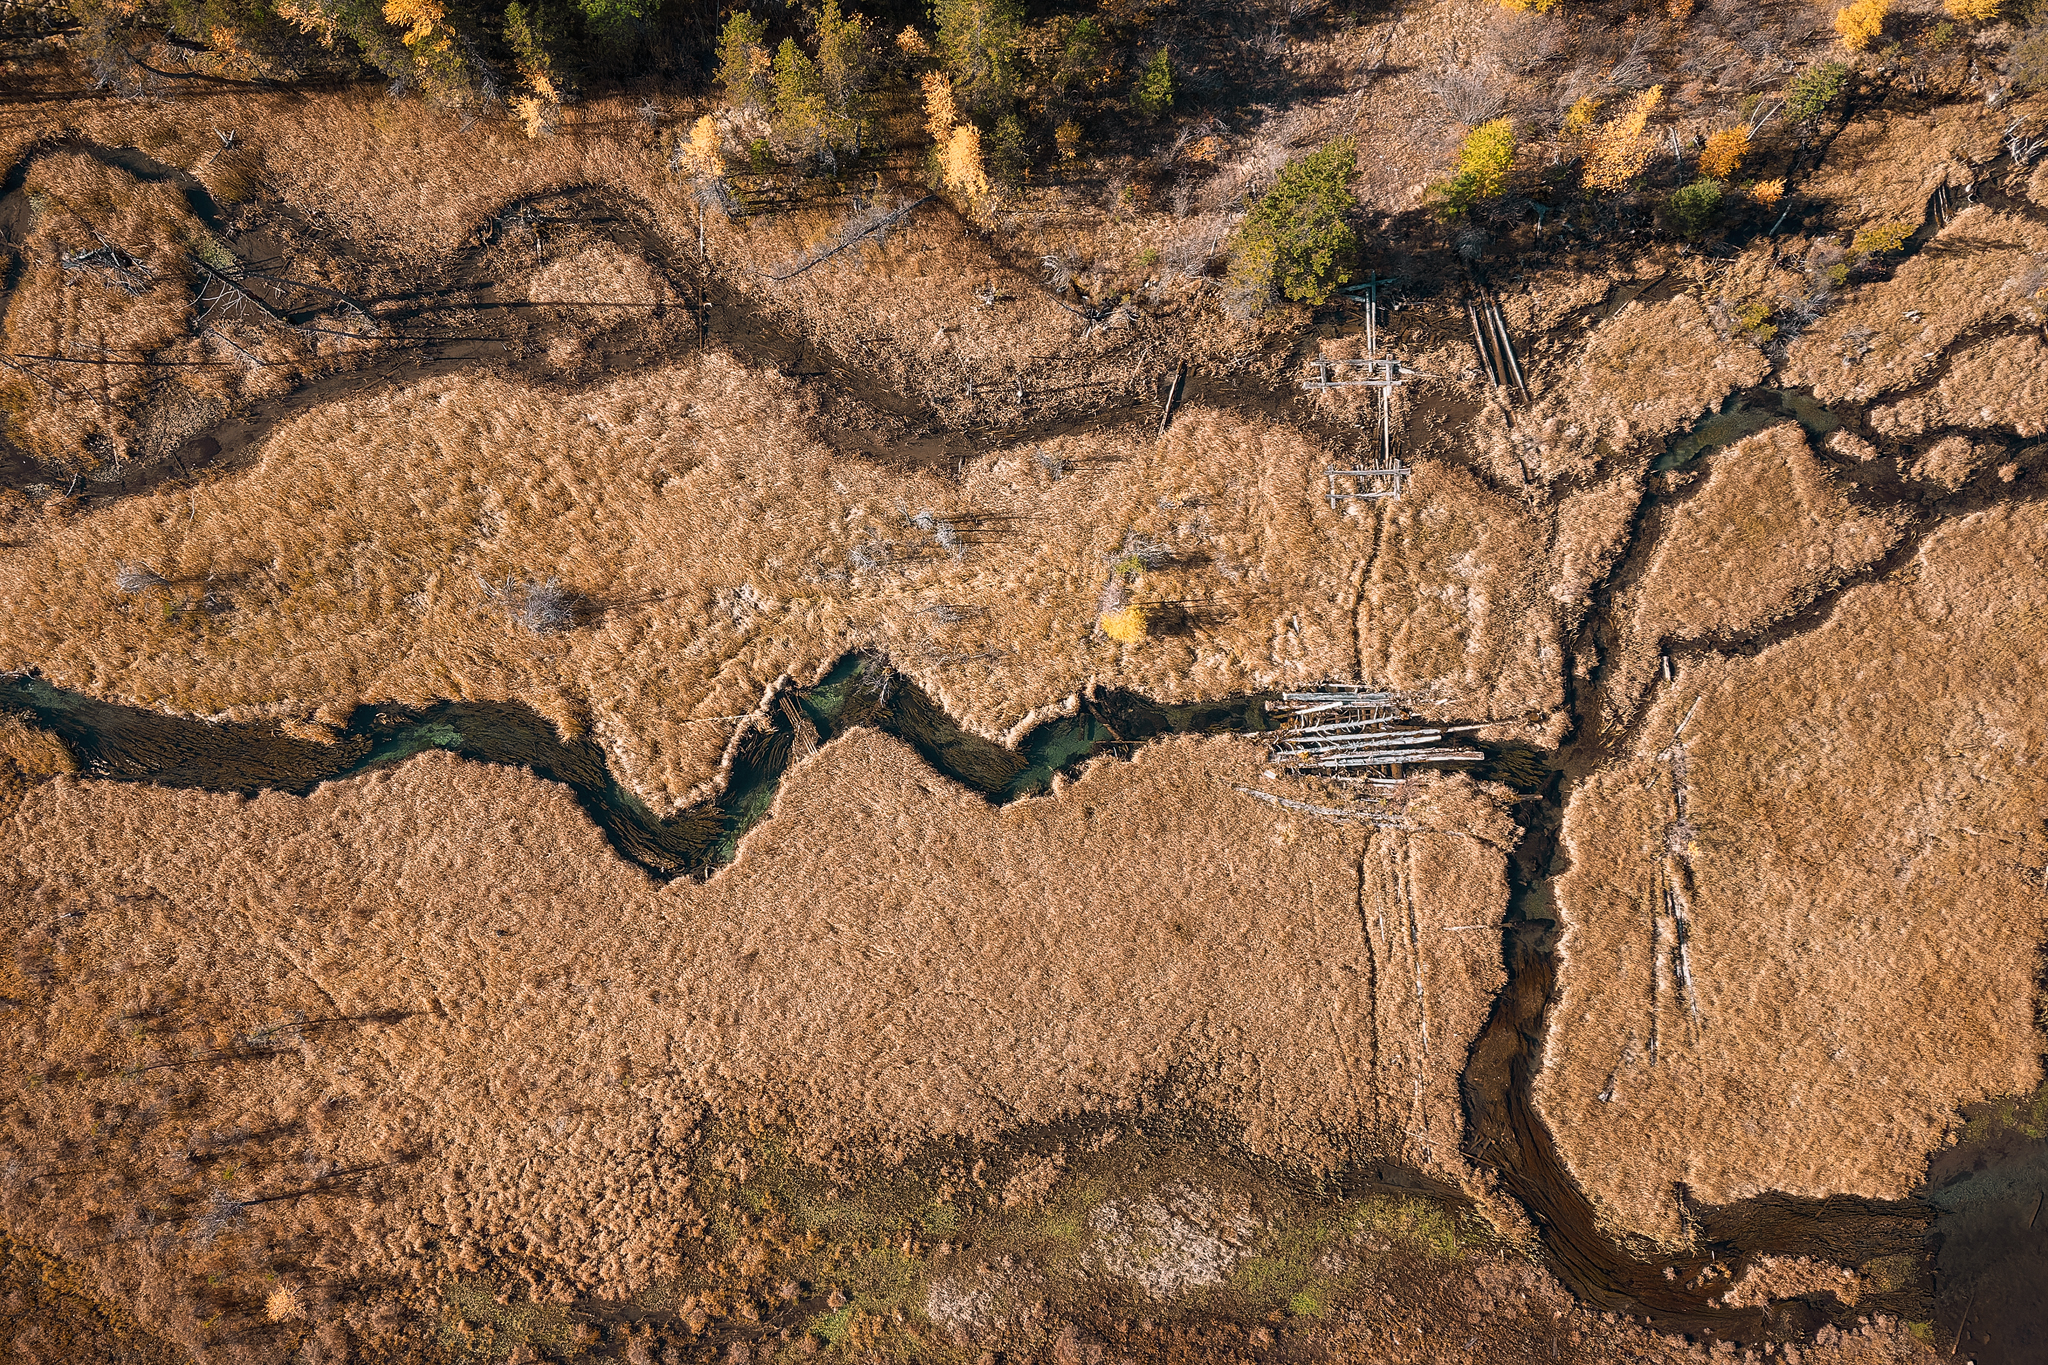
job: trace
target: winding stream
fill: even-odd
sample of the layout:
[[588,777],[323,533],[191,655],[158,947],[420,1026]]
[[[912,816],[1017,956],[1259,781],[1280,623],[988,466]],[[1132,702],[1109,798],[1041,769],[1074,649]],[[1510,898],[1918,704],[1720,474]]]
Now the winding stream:
[[358,707],[333,744],[294,738],[270,723],[213,723],[102,702],[25,675],[0,682],[0,711],[15,711],[63,739],[89,777],[246,794],[272,789],[299,795],[437,747],[474,761],[526,767],[569,788],[618,853],[659,880],[709,873],[733,859],[740,837],[769,812],[784,772],[811,737],[799,733],[799,722],[821,743],[863,724],[908,742],[932,767],[998,804],[1048,791],[1056,774],[1071,774],[1097,753],[1122,752],[1162,735],[1242,732],[1268,729],[1262,694],[1209,704],[1162,705],[1128,692],[1107,692],[1082,700],[1074,714],[1035,725],[1016,751],[962,730],[916,684],[874,656],[845,656],[812,688],[785,691],[761,722],[743,728],[724,793],[665,820],[614,778],[601,747],[589,739],[561,740],[550,721],[517,703],[445,702],[424,708]]
[[[1260,695],[1204,705],[1165,706],[1125,691],[1087,697],[1073,714],[1038,725],[1014,751],[961,730],[931,698],[880,660],[850,654],[814,687],[787,692],[739,739],[721,796],[664,821],[615,779],[596,742],[561,739],[541,716],[519,704],[447,702],[424,708],[359,707],[334,744],[294,739],[268,724],[215,724],[100,702],[29,677],[0,679],[0,710],[22,714],[63,739],[91,777],[248,794],[269,789],[298,794],[438,747],[475,761],[524,766],[569,788],[618,853],[658,880],[707,875],[731,860],[744,833],[768,814],[783,773],[806,747],[867,724],[910,743],[932,767],[997,803],[1041,793],[1092,757],[1179,733],[1242,733],[1270,728]],[[1743,1342],[1798,1339],[1825,1322],[1852,1326],[1856,1310],[1925,1321],[1957,1310],[1933,1281],[1934,1254],[1993,1237],[1953,1211],[1966,1201],[1940,1193],[1995,1179],[2000,1166],[2043,1165],[2041,1142],[1991,1152],[1992,1177],[1962,1149],[1937,1157],[1926,1197],[1893,1202],[1766,1195],[1725,1207],[1692,1207],[1702,1247],[1681,1257],[1637,1252],[1608,1236],[1563,1164],[1531,1096],[1558,970],[1559,925],[1548,893],[1566,790],[1606,755],[1584,737],[1550,756],[1551,776],[1510,863],[1511,902],[1503,949],[1508,978],[1462,1076],[1467,1157],[1495,1174],[1536,1223],[1554,1273],[1577,1297],[1595,1307],[1645,1316],[1662,1329]],[[1906,1256],[1921,1272],[1907,1285],[1866,1296],[1855,1311],[1812,1299],[1738,1311],[1712,1303],[1747,1259],[1763,1253],[1816,1256],[1856,1266]],[[699,333],[761,365],[833,376],[862,402],[915,424],[931,415],[827,359],[714,281]],[[196,470],[246,463],[277,421],[362,379],[353,372],[314,381],[195,444],[190,459],[141,468],[91,489],[95,497],[123,496]],[[1747,391],[1670,443],[1653,468],[1678,470],[1701,454],[1790,417],[1818,436],[1840,420],[1799,392],[1766,388]],[[500,357],[502,343],[456,346],[421,335],[385,382]],[[605,196],[583,192],[559,197],[586,210],[604,210],[607,233],[653,261],[672,255]],[[1230,389],[1198,379],[1198,395],[1226,405],[1251,404],[1302,421],[1296,395],[1253,385]],[[92,149],[144,178],[176,180],[203,221],[218,217],[192,177],[125,150]],[[472,307],[500,308],[477,249],[443,292],[476,294]],[[946,463],[975,444],[963,433],[937,433],[917,448],[924,463]],[[1101,421],[1114,407],[1083,416],[1063,415],[1003,436],[1022,440]],[[51,476],[17,457],[0,466],[0,483],[24,484]],[[0,199],[18,200],[26,160],[0,181]],[[1582,648],[1593,648],[1607,604],[1590,611]],[[1598,705],[1574,697],[1580,737]]]

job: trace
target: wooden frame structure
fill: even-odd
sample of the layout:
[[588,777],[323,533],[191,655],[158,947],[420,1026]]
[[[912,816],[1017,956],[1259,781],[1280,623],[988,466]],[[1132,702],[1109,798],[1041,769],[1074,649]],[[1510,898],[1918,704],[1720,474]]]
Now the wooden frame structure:
[[1401,497],[1411,470],[1395,458],[1392,445],[1391,395],[1408,372],[1393,358],[1380,356],[1377,332],[1378,288],[1384,281],[1375,275],[1364,281],[1367,355],[1362,359],[1314,360],[1312,376],[1302,382],[1302,388],[1321,396],[1336,388],[1363,387],[1377,389],[1381,440],[1378,460],[1355,469],[1328,468],[1327,502],[1333,511],[1343,502]]

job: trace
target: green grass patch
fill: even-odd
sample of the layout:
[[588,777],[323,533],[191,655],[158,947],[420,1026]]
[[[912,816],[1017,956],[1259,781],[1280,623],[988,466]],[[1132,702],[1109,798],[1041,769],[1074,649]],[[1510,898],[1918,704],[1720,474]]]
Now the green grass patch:
[[523,1343],[558,1351],[575,1343],[575,1323],[566,1307],[521,1300],[503,1304],[496,1302],[497,1286],[485,1281],[457,1281],[442,1290],[444,1310],[441,1341],[446,1348],[468,1359],[502,1358]]

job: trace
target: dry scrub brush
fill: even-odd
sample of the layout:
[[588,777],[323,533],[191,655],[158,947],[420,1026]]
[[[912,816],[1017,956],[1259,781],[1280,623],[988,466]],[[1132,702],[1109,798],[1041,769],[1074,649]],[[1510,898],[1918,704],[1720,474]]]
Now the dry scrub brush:
[[[1001,740],[1092,681],[1173,700],[1217,697],[1356,670],[1396,686],[1457,696],[1464,714],[1541,719],[1561,705],[1560,662],[1543,558],[1548,522],[1455,469],[1424,461],[1396,506],[1332,513],[1320,494],[1332,454],[1286,426],[1189,407],[1161,442],[1141,428],[1056,438],[973,461],[956,482],[836,456],[812,435],[802,393],[793,382],[708,354],[678,368],[615,381],[569,400],[493,377],[442,383],[333,404],[290,421],[248,473],[43,524],[32,540],[0,552],[1,667],[38,667],[56,684],[183,713],[338,721],[360,702],[428,703],[437,698],[526,700],[571,735],[594,733],[631,787],[665,811],[708,791],[732,737],[730,724],[695,719],[749,713],[781,677],[815,678],[852,648],[880,648],[971,730]],[[1189,627],[1130,650],[1094,634],[1104,561],[1133,534],[1174,552],[1132,585],[1132,604],[1158,604]],[[525,586],[554,578],[583,598],[579,629],[534,633],[507,620],[506,579]],[[231,611],[180,611],[165,593],[121,594],[106,566],[133,557],[176,584],[224,583]],[[936,543],[909,508],[953,527],[958,554]],[[949,622],[923,611],[937,602],[986,609]]]
[[[2040,816],[2048,791],[2034,757],[2048,742],[2034,687],[2048,619],[2048,531],[2030,510],[2000,508],[1965,517],[1932,535],[1907,570],[1845,593],[1825,621],[1750,658],[1716,657],[1685,669],[1648,715],[1634,755],[1583,784],[1569,799],[1563,833],[1570,866],[1556,886],[1566,928],[1562,970],[1536,1095],[1571,1170],[1612,1226],[1679,1242],[1687,1236],[1671,1187],[1681,1181],[1700,1203],[1719,1204],[1769,1191],[1904,1198],[1968,1101],[2030,1089],[2041,1079],[2035,984],[2043,945]],[[1682,993],[1674,903],[1685,915],[1691,991]]]

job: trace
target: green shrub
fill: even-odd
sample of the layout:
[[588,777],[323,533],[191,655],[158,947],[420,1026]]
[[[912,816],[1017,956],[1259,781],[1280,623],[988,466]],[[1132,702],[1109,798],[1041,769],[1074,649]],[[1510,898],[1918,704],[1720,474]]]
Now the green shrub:
[[1052,78],[1053,89],[1063,94],[1078,83],[1085,83],[1090,75],[1101,62],[1104,48],[1104,37],[1100,26],[1094,19],[1083,17],[1076,21],[1066,36]]
[[1795,124],[1813,119],[1826,112],[1842,97],[1847,88],[1851,68],[1841,62],[1827,61],[1795,76],[1789,85],[1786,108],[1787,117]]
[[1430,194],[1438,202],[1438,215],[1445,219],[1458,218],[1478,204],[1497,198],[1505,191],[1516,148],[1511,119],[1502,118],[1480,125],[1468,134],[1460,153],[1458,168],[1450,180],[1430,186]]
[[1133,106],[1141,113],[1151,118],[1157,118],[1170,110],[1177,96],[1167,50],[1163,47],[1157,51],[1141,73],[1131,95]]
[[997,121],[985,145],[987,166],[990,176],[1000,184],[1013,187],[1023,182],[1029,169],[1029,154],[1024,126],[1015,115],[1006,115]]
[[1248,301],[1277,292],[1289,300],[1318,304],[1326,301],[1337,286],[1351,281],[1350,266],[1358,242],[1346,219],[1354,201],[1347,186],[1355,173],[1356,146],[1349,138],[1337,140],[1284,166],[1273,186],[1251,208],[1233,243],[1232,285]]
[[1723,182],[1703,177],[1674,191],[1667,202],[1672,215],[1687,237],[1697,237],[1711,226],[1719,211],[1724,191]]
[[2014,86],[2020,89],[2048,89],[2048,10],[2044,10],[2012,47],[2008,73]]
[[1739,310],[1736,315],[1736,320],[1745,335],[1760,345],[1778,336],[1778,327],[1771,321],[1775,310],[1770,304],[1758,301],[1750,303]]
[[1852,239],[1851,250],[1860,254],[1882,254],[1900,252],[1911,237],[1916,225],[1910,222],[1893,222],[1868,226],[1858,230]]

